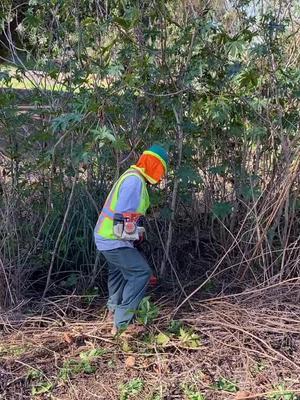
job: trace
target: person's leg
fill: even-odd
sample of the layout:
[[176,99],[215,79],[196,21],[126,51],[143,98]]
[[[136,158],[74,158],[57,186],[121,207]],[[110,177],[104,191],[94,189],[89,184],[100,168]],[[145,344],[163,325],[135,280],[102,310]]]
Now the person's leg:
[[120,249],[114,249],[116,250],[104,251],[102,253],[107,261],[108,267],[108,289],[109,297],[107,303],[108,310],[114,314],[116,306],[122,302],[122,296],[124,287],[126,282],[124,278],[119,265],[118,266],[119,261],[118,250]]
[[136,248],[121,248],[119,252],[120,259],[119,263],[125,282],[122,295],[122,302],[115,307],[115,324],[118,329],[130,323],[133,317],[135,312],[138,308],[140,302],[144,296],[152,271],[146,260]]

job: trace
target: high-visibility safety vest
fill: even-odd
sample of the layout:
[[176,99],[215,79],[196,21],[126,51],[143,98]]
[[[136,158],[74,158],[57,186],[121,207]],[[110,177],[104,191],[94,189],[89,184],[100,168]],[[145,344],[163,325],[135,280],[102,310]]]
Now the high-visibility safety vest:
[[138,207],[135,211],[144,215],[146,212],[150,204],[149,196],[145,180],[141,174],[137,170],[130,168],[120,177],[114,185],[110,192],[108,196],[101,212],[98,219],[95,229],[95,233],[106,239],[118,240],[118,238],[114,235],[113,230],[113,220],[119,196],[119,189],[121,185],[126,178],[130,176],[136,176],[141,179],[142,185],[142,190],[140,199],[140,203]]

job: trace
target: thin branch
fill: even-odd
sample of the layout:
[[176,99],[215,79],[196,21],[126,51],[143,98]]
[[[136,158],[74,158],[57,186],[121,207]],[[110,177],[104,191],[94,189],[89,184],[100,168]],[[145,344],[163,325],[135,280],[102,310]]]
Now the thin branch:
[[74,191],[77,180],[77,174],[76,174],[73,180],[73,182],[70,196],[69,197],[67,208],[64,217],[59,234],[56,241],[55,246],[53,251],[50,265],[47,277],[47,279],[45,287],[43,294],[43,298],[44,298],[49,288],[50,281],[55,259],[59,246],[60,242],[66,223],[71,207],[72,202],[74,195]]

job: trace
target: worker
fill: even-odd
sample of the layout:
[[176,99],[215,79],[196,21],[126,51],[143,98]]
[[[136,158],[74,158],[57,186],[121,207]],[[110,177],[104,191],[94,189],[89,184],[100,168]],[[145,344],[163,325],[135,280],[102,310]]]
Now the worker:
[[138,327],[133,324],[135,312],[144,296],[152,271],[145,258],[134,245],[138,241],[142,240],[144,228],[139,226],[140,216],[144,216],[150,204],[147,188],[148,184],[154,185],[159,183],[167,173],[168,155],[165,149],[161,145],[155,144],[143,152],[136,164],[131,166],[114,184],[106,200],[97,222],[94,232],[95,242],[98,249],[107,261],[108,269],[108,292],[109,296],[107,304],[109,317],[113,322],[112,335],[117,334],[119,330],[127,329],[137,333]]

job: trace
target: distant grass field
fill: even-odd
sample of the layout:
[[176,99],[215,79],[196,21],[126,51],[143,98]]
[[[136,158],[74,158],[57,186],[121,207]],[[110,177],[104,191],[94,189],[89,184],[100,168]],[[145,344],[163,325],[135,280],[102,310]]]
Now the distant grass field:
[[29,70],[25,71],[18,68],[12,65],[0,65],[0,88],[23,89],[27,90],[34,89],[38,89],[50,91],[68,91],[67,87],[63,84],[53,79],[45,73],[40,71]]
[[[66,92],[72,92],[76,93],[80,91],[81,88],[87,88],[92,89],[96,86],[100,86],[106,88],[108,87],[108,81],[99,79],[98,74],[91,74],[87,76],[83,83],[75,87],[72,84],[68,85],[65,84],[67,77],[63,72],[58,75],[58,79],[53,79],[48,73],[39,70],[31,69],[24,70],[13,65],[5,64],[0,64],[0,89],[4,88],[28,90],[37,89],[45,91]],[[112,76],[108,79],[112,81]]]

